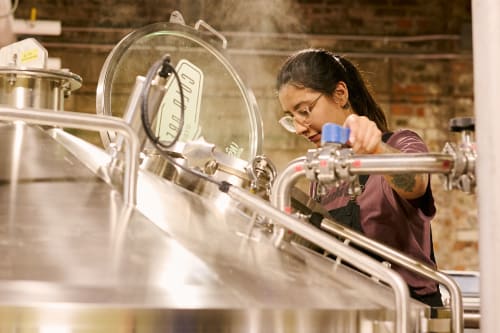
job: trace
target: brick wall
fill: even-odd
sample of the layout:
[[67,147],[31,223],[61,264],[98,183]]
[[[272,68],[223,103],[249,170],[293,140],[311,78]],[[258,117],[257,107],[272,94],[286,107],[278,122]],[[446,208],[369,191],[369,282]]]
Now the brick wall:
[[[348,57],[358,64],[371,84],[376,97],[385,110],[393,128],[408,127],[420,133],[432,151],[439,152],[447,140],[458,141],[457,135],[449,133],[447,126],[450,117],[473,115],[473,92],[470,20],[470,0],[424,0],[283,0],[279,1],[261,0],[252,1],[204,0],[197,1],[177,0],[120,1],[116,0],[88,1],[64,0],[25,0],[20,2],[15,17],[27,18],[31,7],[36,7],[39,19],[60,19],[63,24],[63,34],[56,37],[38,37],[48,49],[50,56],[60,57],[64,67],[83,77],[85,85],[66,102],[66,110],[95,113],[95,89],[101,68],[112,47],[131,30],[154,22],[167,21],[171,12],[176,9],[182,12],[187,24],[192,26],[200,17],[227,36],[229,45],[227,54],[248,86],[254,91],[262,114],[265,135],[264,151],[281,170],[292,158],[303,155],[310,146],[298,137],[285,133],[276,123],[276,112],[279,108],[274,89],[274,78],[280,64],[291,51],[310,46],[327,48]],[[437,259],[441,269],[478,269],[476,197],[455,191],[445,192],[438,176],[432,176],[438,212],[433,224]],[[218,103],[218,112],[228,114],[232,111],[228,99]],[[90,140],[99,141],[95,134],[78,133]]]

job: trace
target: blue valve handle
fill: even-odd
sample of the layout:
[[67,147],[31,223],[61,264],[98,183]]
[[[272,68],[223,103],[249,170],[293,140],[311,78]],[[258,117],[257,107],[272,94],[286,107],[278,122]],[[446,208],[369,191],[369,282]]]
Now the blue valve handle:
[[350,129],[346,127],[343,127],[333,123],[327,123],[323,125],[321,137],[321,144],[330,143],[344,144],[348,141],[350,133]]

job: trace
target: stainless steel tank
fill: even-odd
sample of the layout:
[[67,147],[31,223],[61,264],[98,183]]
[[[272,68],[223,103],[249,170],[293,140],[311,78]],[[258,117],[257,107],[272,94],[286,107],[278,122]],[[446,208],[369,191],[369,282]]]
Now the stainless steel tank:
[[10,106],[16,108],[34,108],[58,111],[64,110],[64,99],[69,96],[72,91],[79,89],[82,83],[81,77],[66,70],[47,69],[48,52],[35,38],[27,38],[0,48],[0,105]]
[[0,104],[12,106],[18,108],[35,108],[59,111],[64,110],[64,100],[73,91],[80,88],[82,81],[81,77],[68,71],[32,68],[6,67],[0,67]]
[[[393,292],[383,283],[299,246],[292,246],[285,251],[275,248],[266,229],[252,225],[252,216],[241,209],[242,203],[227,197],[203,197],[144,170],[139,172],[137,209],[125,205],[121,196],[87,167],[75,156],[40,128],[18,123],[0,125],[0,151],[4,157],[0,163],[0,243],[2,258],[0,268],[0,331],[129,332],[135,331],[154,332],[302,332],[321,331],[344,332],[378,332],[385,327],[392,331],[396,309],[393,303]],[[411,331],[416,331],[427,307],[417,302],[411,302]]]
[[[133,32],[116,46],[104,66],[97,94],[97,115],[78,116],[61,110],[58,117],[38,117],[47,107],[19,114],[26,122],[14,122],[13,107],[0,107],[0,127],[0,239],[0,331],[83,332],[399,332],[451,331],[449,317],[431,323],[430,307],[409,298],[404,281],[388,268],[296,218],[278,210],[249,189],[248,182],[238,182],[232,177],[245,178],[248,164],[254,166],[262,145],[261,120],[251,95],[230,64],[197,29],[173,22],[155,24]],[[136,150],[139,136],[130,134],[125,144],[136,148],[127,150],[129,160],[119,159],[130,175],[123,195],[109,172],[117,157],[108,153],[118,137],[115,131],[125,120],[111,116],[137,108],[135,78],[147,72],[151,62],[164,55],[167,50],[176,64],[185,59],[204,71],[204,79],[197,133],[216,147],[210,159],[222,165],[210,178],[235,182],[230,191],[224,190],[213,182],[182,174],[180,178],[165,176],[169,172],[153,170],[144,164],[138,171],[129,165],[155,155],[145,147],[140,157]],[[277,248],[267,220],[271,215],[273,220],[294,227],[294,233],[304,229],[309,239],[317,239],[335,254],[344,256],[345,260],[335,260],[293,242]],[[97,121],[111,125],[101,132],[106,149],[98,148],[55,127],[46,130],[29,124],[49,124],[51,118],[55,125],[98,129]],[[227,100],[235,101],[234,120],[239,126],[214,127],[228,115]],[[183,150],[177,152],[189,167],[193,159]],[[186,178],[204,188],[198,192],[187,186]],[[136,125],[131,121],[123,133],[133,132]],[[179,173],[185,170],[176,165],[169,165]]]

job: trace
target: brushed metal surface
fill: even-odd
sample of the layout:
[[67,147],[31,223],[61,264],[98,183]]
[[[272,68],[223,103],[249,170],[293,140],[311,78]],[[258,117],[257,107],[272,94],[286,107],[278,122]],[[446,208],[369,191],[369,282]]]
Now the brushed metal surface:
[[15,124],[0,122],[0,181],[5,182],[27,182],[56,181],[76,179],[92,179],[97,178],[89,170],[82,166],[76,157],[66,153],[66,150],[37,127],[32,127],[20,122]]
[[[378,321],[394,320],[391,291],[385,286],[342,265],[334,269],[331,261],[307,250],[292,247],[284,252],[273,247],[265,228],[250,225],[251,215],[236,202],[223,195],[200,196],[145,171],[140,171],[138,179],[137,208],[128,208],[123,203],[120,193],[98,178],[76,157],[80,155],[75,147],[71,153],[38,127],[9,124],[0,124],[0,195],[0,331],[115,332],[313,332],[360,332],[369,330]],[[416,325],[423,304],[412,302],[412,324]]]

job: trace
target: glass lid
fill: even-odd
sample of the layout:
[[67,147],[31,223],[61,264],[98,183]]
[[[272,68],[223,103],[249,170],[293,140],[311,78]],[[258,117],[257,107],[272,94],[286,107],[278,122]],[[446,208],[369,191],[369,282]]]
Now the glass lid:
[[[184,126],[180,138],[180,142],[201,139],[215,145],[216,150],[237,158],[249,161],[260,154],[263,139],[262,122],[255,99],[251,91],[245,87],[242,81],[222,52],[226,42],[221,35],[217,41],[211,34],[200,32],[200,26],[213,33],[218,33],[201,20],[192,28],[180,23],[166,22],[149,25],[134,31],[122,39],[109,54],[101,71],[97,88],[97,114],[123,116],[129,97],[132,93],[137,76],[145,76],[152,65],[168,54],[181,79],[184,94],[185,108]],[[177,130],[175,121],[180,113],[179,92],[177,82],[171,77],[166,85],[166,92],[158,112],[156,126],[157,136],[170,135]],[[100,134],[105,148],[115,140],[115,133],[107,131]]]

